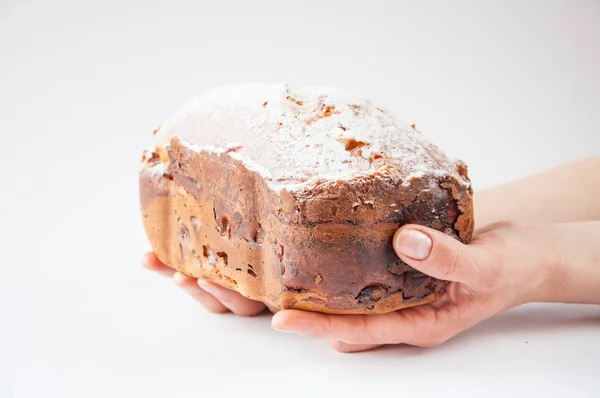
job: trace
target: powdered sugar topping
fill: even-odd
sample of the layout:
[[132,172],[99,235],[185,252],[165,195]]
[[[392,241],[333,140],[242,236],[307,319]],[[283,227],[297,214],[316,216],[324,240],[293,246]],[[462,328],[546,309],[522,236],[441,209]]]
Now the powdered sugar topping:
[[317,178],[334,180],[350,178],[354,175],[372,172],[383,167],[391,169],[404,180],[417,175],[447,173],[454,174],[458,180],[466,183],[456,170],[455,164],[420,133],[413,128],[402,123],[388,112],[365,99],[354,96],[336,88],[320,87],[292,88],[283,84],[249,84],[234,86],[227,86],[208,91],[184,104],[174,115],[161,126],[155,138],[157,146],[166,147],[172,137],[179,137],[183,143],[196,150],[223,151],[243,162],[250,169],[258,172],[275,188],[298,186]]

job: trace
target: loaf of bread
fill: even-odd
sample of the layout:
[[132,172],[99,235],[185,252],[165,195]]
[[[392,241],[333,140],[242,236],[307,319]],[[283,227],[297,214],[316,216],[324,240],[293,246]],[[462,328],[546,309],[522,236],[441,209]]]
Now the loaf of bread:
[[425,275],[409,267],[396,256],[391,241],[396,229],[407,223],[421,224],[443,232],[465,243],[470,241],[473,230],[472,191],[466,165],[461,161],[452,161],[413,127],[403,125],[387,111],[362,98],[331,88],[292,88],[282,84],[249,84],[213,89],[187,102],[154,132],[154,145],[144,153],[140,171],[140,191],[143,222],[153,251],[162,262],[190,276],[209,280],[252,299],[280,308],[345,314],[384,313],[431,302],[444,293],[446,282]]

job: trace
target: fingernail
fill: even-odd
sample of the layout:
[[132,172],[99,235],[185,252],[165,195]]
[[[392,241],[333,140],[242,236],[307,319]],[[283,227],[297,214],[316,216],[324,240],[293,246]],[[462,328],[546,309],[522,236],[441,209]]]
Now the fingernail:
[[271,327],[275,330],[282,332],[289,333],[294,333],[296,332],[289,330],[285,330],[287,329],[283,328],[281,322],[280,322],[278,317],[274,315],[271,322]]
[[271,325],[272,329],[283,332],[286,332],[286,330],[282,329],[278,323],[274,321],[272,321]]
[[418,260],[425,260],[429,255],[431,250],[432,244],[431,238],[427,235],[417,230],[403,230],[398,235],[395,243],[395,247],[398,252],[408,257]]
[[178,285],[183,285],[187,278],[186,277],[186,276],[181,273],[177,272],[173,275],[173,278],[174,282]]

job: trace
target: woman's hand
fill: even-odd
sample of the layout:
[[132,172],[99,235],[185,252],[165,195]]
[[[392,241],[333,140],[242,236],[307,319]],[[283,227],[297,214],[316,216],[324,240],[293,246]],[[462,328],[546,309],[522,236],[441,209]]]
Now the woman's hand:
[[266,307],[263,303],[251,300],[234,291],[226,289],[216,284],[203,280],[198,280],[178,272],[166,266],[152,253],[148,253],[142,258],[142,263],[144,267],[167,277],[172,278],[174,282],[209,311],[215,313],[222,313],[231,312],[237,315],[244,316],[255,316],[265,311]]
[[[440,232],[417,225],[405,225],[396,232],[393,241],[394,250],[405,263],[430,276],[449,281],[446,293],[435,302],[381,315],[332,315],[294,310],[284,310],[273,315],[272,324],[274,329],[309,336],[329,339],[337,350],[345,352],[362,351],[386,344],[406,344],[427,347],[439,345],[480,322],[499,313],[524,303],[537,301],[548,302],[600,303],[600,222],[572,223],[541,226],[520,226],[505,222],[493,224],[478,231],[468,246]],[[265,305],[212,283],[188,277],[165,266],[150,252],[144,257],[143,264],[147,268],[169,277],[208,310],[217,313],[232,312],[241,316],[255,316],[266,310]]]
[[[274,329],[330,339],[334,347],[345,352],[361,351],[385,344],[403,343],[421,346],[432,346],[440,344],[481,321],[510,308],[532,301],[587,303],[600,303],[600,221],[580,222],[575,221],[600,220],[600,208],[597,204],[600,184],[600,157],[567,165],[478,194],[475,206],[477,225],[483,225],[469,245],[465,245],[439,232],[415,225],[404,226],[397,231],[393,242],[396,252],[409,265],[429,275],[450,281],[446,292],[437,302],[382,315],[329,315],[291,310],[280,311],[272,318]],[[142,259],[145,267],[174,279],[175,283],[200,302],[207,310],[217,313],[231,312],[243,316],[256,315],[266,310],[266,306],[212,283],[197,280],[176,272],[160,262],[151,252]],[[517,225],[505,222],[487,225],[497,220],[516,220],[530,224],[563,223],[536,227]]]
[[334,348],[344,352],[362,351],[386,344],[406,344],[427,347],[439,345],[478,323],[501,312],[524,303],[535,301],[554,301],[600,303],[600,253],[597,248],[600,238],[600,222],[537,227],[518,226],[510,223],[493,224],[478,232],[470,244],[465,245],[440,232],[415,225],[403,226],[394,236],[393,245],[399,257],[410,266],[431,276],[450,281],[445,294],[436,302],[381,315],[331,315],[292,310],[285,310],[273,315],[272,326],[277,330],[330,340]]

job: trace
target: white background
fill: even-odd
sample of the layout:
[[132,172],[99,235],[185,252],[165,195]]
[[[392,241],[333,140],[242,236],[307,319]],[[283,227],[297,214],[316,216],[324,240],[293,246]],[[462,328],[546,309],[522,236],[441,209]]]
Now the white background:
[[450,154],[467,161],[476,191],[580,158],[600,155],[600,3],[596,1],[318,1],[54,1],[0,0],[0,397],[95,397],[222,396],[237,390],[239,396],[505,396],[598,396],[600,389],[600,320],[597,306],[529,305],[492,319],[436,349],[396,347],[355,355],[337,354],[324,342],[271,331],[268,316],[251,319],[210,315],[168,281],[140,268],[139,257],[148,247],[139,216],[137,166],[153,129],[190,96],[217,85],[253,81],[279,81],[293,84],[338,86],[373,99],[425,133]]

